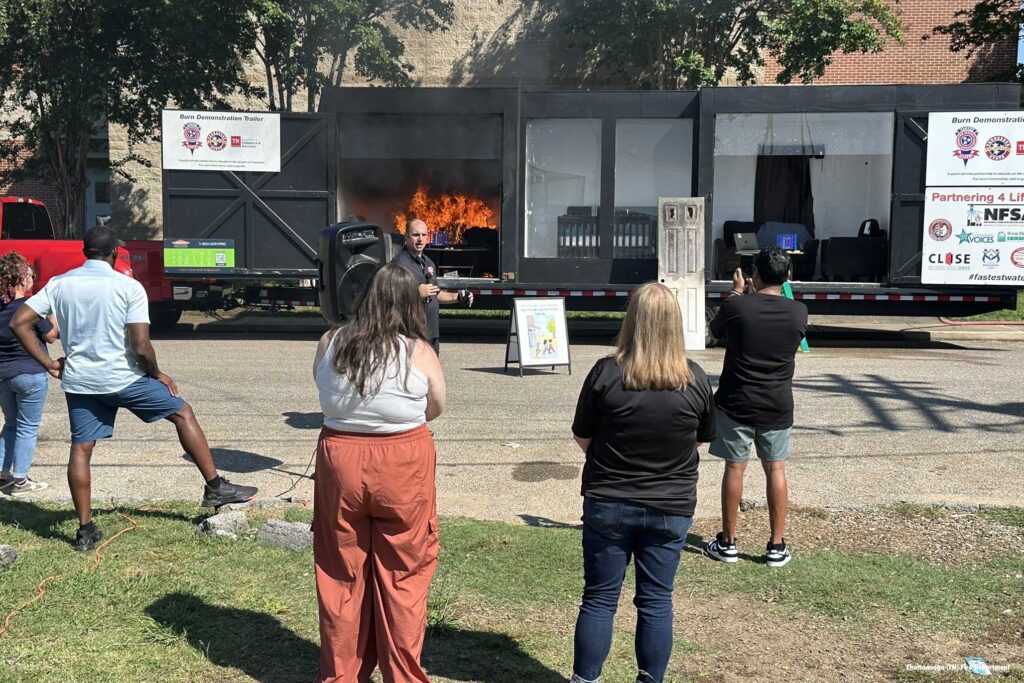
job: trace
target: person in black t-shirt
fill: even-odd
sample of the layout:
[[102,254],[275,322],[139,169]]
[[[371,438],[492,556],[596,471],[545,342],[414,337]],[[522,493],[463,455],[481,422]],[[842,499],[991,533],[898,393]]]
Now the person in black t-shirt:
[[704,547],[705,553],[714,560],[737,562],[736,527],[745,470],[753,443],[766,475],[771,534],[765,557],[768,567],[782,567],[792,558],[783,538],[788,497],[785,462],[789,455],[794,406],[792,388],[796,352],[807,328],[807,306],[782,296],[781,286],[789,277],[791,266],[790,257],[777,247],[763,249],[755,256],[752,280],[746,283],[739,268],[734,274],[734,294],[725,300],[709,327],[713,337],[726,339],[726,356],[715,399],[717,408],[716,439],[709,448],[709,453],[726,460],[722,488],[722,531]]
[[700,442],[709,442],[715,437],[714,402],[710,383],[702,369],[685,357],[681,312],[675,296],[663,285],[651,282],[637,289],[630,302],[614,354],[598,361],[588,375],[581,390],[571,431],[586,455],[582,481],[584,531],[582,536],[585,586],[575,632],[573,683],[597,681],[611,644],[613,620],[629,558],[635,558],[637,622],[636,657],[644,682],[661,683],[672,647],[672,585],[695,507]]
[[465,303],[472,307],[473,293],[465,289],[458,292],[443,292],[438,285],[435,265],[430,258],[423,253],[429,241],[428,225],[420,219],[413,219],[407,224],[405,238],[405,248],[391,261],[406,269],[416,278],[420,296],[424,302],[428,330],[431,336],[430,343],[439,356],[439,304]]
[[[38,432],[43,412],[49,377],[48,371],[24,349],[10,328],[11,319],[32,293],[35,274],[27,260],[15,251],[0,257],[0,401],[4,422],[0,437],[0,454],[4,458],[0,476],[0,491],[16,496],[34,493],[46,489],[48,484],[30,478],[29,473],[35,454]],[[38,322],[33,328],[35,343],[43,347],[59,338],[53,315]]]

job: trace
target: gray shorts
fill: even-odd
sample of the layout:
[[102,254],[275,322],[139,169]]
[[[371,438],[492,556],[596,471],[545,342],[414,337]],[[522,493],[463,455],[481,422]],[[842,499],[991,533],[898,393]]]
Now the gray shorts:
[[792,428],[777,430],[768,430],[742,424],[734,420],[719,409],[716,413],[716,438],[709,447],[708,453],[730,462],[748,462],[752,443],[756,445],[757,457],[765,461],[783,461],[789,458],[790,452],[789,444]]

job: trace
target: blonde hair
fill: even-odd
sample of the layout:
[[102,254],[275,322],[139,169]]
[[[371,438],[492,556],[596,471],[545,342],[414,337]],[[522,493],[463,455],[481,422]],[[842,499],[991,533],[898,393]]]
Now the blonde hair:
[[693,375],[688,366],[684,343],[681,311],[676,298],[666,286],[656,282],[649,282],[639,287],[632,296],[616,343],[617,348],[613,358],[622,371],[624,387],[628,390],[684,390],[693,380]]

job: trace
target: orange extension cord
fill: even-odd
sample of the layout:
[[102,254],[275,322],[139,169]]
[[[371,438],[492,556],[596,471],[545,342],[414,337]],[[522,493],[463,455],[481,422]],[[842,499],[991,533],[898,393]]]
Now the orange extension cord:
[[[15,616],[45,595],[46,591],[45,585],[51,581],[63,578],[63,573],[46,577],[38,585],[36,589],[36,595],[13,610],[7,615],[0,630],[0,638],[6,633],[12,621]],[[109,544],[121,535],[138,528],[138,523],[133,519],[122,513],[117,513],[127,521],[129,525],[104,541],[96,548],[94,562],[89,571],[95,571],[103,561],[101,551]]]

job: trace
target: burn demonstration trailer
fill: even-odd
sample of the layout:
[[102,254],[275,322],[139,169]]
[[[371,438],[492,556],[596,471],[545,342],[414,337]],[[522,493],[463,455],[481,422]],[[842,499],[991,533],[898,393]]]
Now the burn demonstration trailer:
[[[936,86],[793,86],[706,88],[699,92],[558,92],[495,88],[328,88],[322,96],[319,114],[282,114],[280,173],[163,171],[166,237],[235,239],[237,278],[316,278],[316,243],[322,227],[354,215],[396,232],[413,216],[425,218],[432,231],[429,253],[452,288],[472,287],[487,305],[506,307],[508,295],[568,296],[571,308],[618,307],[633,286],[656,277],[658,197],[705,196],[707,293],[711,307],[729,291],[729,276],[739,262],[735,234],[759,232],[759,239],[785,242],[794,252],[794,293],[816,312],[950,315],[1015,306],[1014,289],[920,285],[928,112],[1018,110],[1021,87],[1011,84],[965,84]],[[279,302],[313,303],[315,291],[291,288]]]

